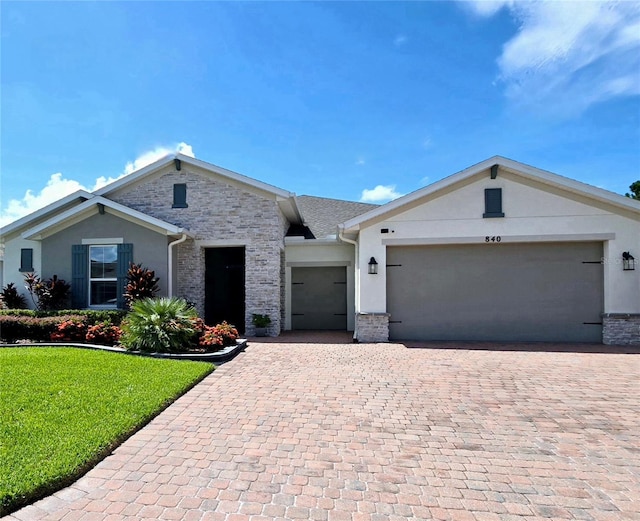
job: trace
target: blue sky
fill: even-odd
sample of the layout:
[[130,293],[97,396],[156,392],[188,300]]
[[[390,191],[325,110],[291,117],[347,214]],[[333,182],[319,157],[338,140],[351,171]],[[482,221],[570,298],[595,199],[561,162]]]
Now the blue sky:
[[497,154],[623,194],[640,175],[640,2],[515,2],[498,0],[481,2],[1,2],[1,225],[79,188],[92,189],[176,150],[300,194],[380,202],[412,191]]

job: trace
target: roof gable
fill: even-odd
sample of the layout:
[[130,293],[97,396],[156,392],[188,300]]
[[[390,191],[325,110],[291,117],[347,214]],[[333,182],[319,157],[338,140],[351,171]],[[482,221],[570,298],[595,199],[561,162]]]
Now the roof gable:
[[173,162],[178,170],[182,169],[184,164],[199,168],[210,174],[215,175],[234,183],[238,183],[246,186],[254,191],[259,191],[274,198],[289,221],[297,223],[301,222],[301,217],[295,201],[295,194],[274,186],[195,158],[178,153],[168,155],[149,165],[140,169],[109,184],[94,192],[94,194],[108,198],[110,194],[158,173]]
[[94,196],[90,193],[84,190],[79,190],[58,200],[21,218],[6,225],[0,229],[0,235],[4,237],[17,232],[31,225],[35,222],[41,221],[48,218],[69,208],[78,205]]
[[453,191],[460,187],[465,185],[482,175],[495,175],[500,176],[500,172],[507,172],[514,178],[520,177],[523,182],[534,183],[544,186],[557,193],[563,193],[567,196],[573,195],[596,206],[606,206],[613,211],[629,212],[640,216],[640,202],[631,199],[590,185],[499,156],[495,156],[416,191],[388,203],[347,221],[341,224],[340,228],[347,232],[356,232],[360,229],[398,214],[425,203],[429,200]]
[[173,235],[190,234],[187,230],[130,208],[100,196],[95,196],[81,204],[57,215],[23,232],[22,237],[26,239],[40,240],[72,225],[92,215],[109,209],[111,213],[162,234]]

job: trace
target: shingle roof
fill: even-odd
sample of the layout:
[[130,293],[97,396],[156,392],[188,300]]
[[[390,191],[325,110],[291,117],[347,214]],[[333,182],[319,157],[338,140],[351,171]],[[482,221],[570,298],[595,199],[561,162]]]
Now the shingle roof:
[[[377,207],[379,205],[303,195],[297,197],[297,203],[305,223],[313,235],[313,238],[320,239],[337,233],[337,226],[341,223],[358,216]],[[287,235],[305,235],[291,230]]]

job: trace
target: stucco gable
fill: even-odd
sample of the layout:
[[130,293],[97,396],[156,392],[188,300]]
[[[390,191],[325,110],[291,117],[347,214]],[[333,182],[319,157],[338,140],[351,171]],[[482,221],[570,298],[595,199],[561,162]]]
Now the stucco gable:
[[[380,222],[398,219],[401,214],[411,219],[410,212],[415,218],[436,219],[450,218],[457,219],[482,217],[484,201],[482,188],[503,188],[506,207],[511,217],[554,215],[571,215],[574,211],[581,215],[608,213],[620,214],[640,221],[640,203],[614,193],[498,156],[494,156],[480,163],[348,221],[340,226],[346,232],[354,232]],[[472,190],[478,193],[471,195]],[[508,193],[513,188],[512,194]]]
[[169,223],[145,214],[100,196],[95,196],[78,205],[56,215],[22,232],[22,238],[33,240],[41,240],[78,223],[83,221],[92,216],[102,213],[112,214],[120,218],[165,235],[175,235],[190,234],[187,230]]

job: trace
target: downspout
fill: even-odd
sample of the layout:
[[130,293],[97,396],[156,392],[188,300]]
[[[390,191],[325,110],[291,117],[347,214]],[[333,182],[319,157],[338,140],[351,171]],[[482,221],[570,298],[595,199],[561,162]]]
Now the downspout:
[[183,233],[180,239],[178,239],[168,244],[168,297],[173,297],[173,272],[172,274],[173,266],[173,248],[177,245],[186,241],[187,239],[187,234]]
[[359,245],[358,241],[352,240],[344,237],[343,232],[343,228],[340,227],[338,236],[340,240],[346,243],[353,244],[355,248],[355,264],[354,268],[355,279],[354,283],[355,287],[355,311],[356,315],[360,312],[360,271],[358,267],[359,259]]

